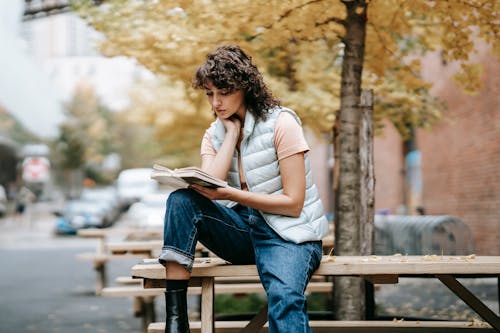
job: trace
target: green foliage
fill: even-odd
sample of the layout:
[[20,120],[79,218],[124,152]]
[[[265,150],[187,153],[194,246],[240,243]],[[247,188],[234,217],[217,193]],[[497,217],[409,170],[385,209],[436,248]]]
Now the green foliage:
[[[258,294],[252,293],[250,294],[221,294],[215,296],[215,312],[220,315],[224,315],[248,313],[255,313],[262,309],[262,308],[267,302],[265,294]],[[330,295],[326,293],[312,293],[307,295],[307,303],[308,311],[329,311],[328,304]]]
[[84,156],[85,148],[85,143],[72,126],[62,125],[60,128],[60,133],[55,142],[55,152],[54,161],[56,166],[64,170],[68,169],[72,170],[82,168],[85,162]]
[[253,313],[258,312],[267,302],[265,295],[259,294],[246,294],[242,295],[234,294],[223,294],[215,296],[215,312],[218,314],[230,314]]
[[16,119],[9,113],[4,109],[0,106],[0,134],[6,137],[11,139],[12,141],[21,145],[36,142],[40,142],[43,140],[27,129]]

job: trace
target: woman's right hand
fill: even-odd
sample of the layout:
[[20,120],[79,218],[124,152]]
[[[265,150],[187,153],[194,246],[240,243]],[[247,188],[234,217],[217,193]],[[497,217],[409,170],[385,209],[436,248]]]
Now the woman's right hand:
[[223,124],[227,132],[230,133],[238,134],[239,135],[241,128],[241,122],[239,118],[234,115],[230,117],[225,119],[221,118],[219,118]]

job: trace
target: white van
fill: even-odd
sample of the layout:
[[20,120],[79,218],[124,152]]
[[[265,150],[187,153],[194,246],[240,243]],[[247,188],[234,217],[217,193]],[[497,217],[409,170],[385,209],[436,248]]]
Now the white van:
[[158,188],[158,182],[150,178],[152,170],[151,168],[135,168],[131,169],[126,169],[120,172],[116,182],[117,192],[120,202],[126,210],[132,203],[137,201],[149,193],[155,192]]

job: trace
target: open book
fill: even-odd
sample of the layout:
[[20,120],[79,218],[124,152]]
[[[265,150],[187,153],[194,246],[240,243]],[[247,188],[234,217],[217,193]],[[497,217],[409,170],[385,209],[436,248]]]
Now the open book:
[[176,189],[181,188],[186,188],[191,184],[197,184],[201,186],[214,188],[227,186],[227,182],[212,176],[203,171],[197,167],[186,167],[172,170],[164,166],[158,164],[154,164],[152,173],[151,174],[151,178],[156,180],[161,183]]

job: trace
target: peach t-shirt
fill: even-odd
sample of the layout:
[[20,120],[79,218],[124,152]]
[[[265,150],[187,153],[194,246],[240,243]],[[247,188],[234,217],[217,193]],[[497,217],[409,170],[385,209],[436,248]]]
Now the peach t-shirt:
[[[281,112],[276,121],[275,127],[274,144],[277,154],[279,160],[301,152],[305,153],[309,151],[309,147],[303,134],[302,128],[291,114],[287,112]],[[215,156],[217,152],[216,152],[211,143],[211,138],[207,129],[203,137],[201,145],[201,155],[211,155]],[[241,187],[246,187],[246,182],[240,166],[240,179],[243,186]]]

